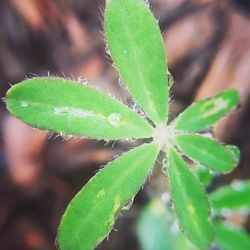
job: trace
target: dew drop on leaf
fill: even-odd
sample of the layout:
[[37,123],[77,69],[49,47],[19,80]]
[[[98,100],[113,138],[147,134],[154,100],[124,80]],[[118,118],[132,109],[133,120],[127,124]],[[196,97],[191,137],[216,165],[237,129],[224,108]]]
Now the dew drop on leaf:
[[147,116],[146,114],[140,106],[133,100],[131,100],[128,105],[132,110],[138,114],[143,118],[146,118]]
[[127,87],[124,82],[120,77],[119,80],[119,84],[123,89],[127,89]]
[[110,55],[111,54],[109,49],[107,45],[105,49],[106,54]]
[[85,85],[87,84],[87,81],[85,77],[81,76],[79,76],[77,80],[78,83],[81,83]]
[[122,116],[120,114],[116,113],[113,113],[109,115],[107,119],[108,119],[109,123],[114,126],[118,126],[121,120]]
[[150,7],[150,3],[149,0],[144,0],[145,4],[149,7]]
[[24,101],[21,101],[20,104],[21,107],[28,107],[28,103]]
[[162,161],[162,169],[165,174],[167,172],[168,162],[166,158],[165,157]]

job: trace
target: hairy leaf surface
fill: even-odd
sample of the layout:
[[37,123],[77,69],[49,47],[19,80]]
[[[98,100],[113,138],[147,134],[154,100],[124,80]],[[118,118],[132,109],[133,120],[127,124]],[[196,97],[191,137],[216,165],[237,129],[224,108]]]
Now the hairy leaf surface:
[[236,180],[231,183],[231,185],[224,186],[211,193],[209,198],[211,202],[212,207],[217,211],[223,211],[221,210],[226,209],[237,210],[243,208],[249,208],[250,206],[250,181],[240,181]]
[[145,4],[143,0],[108,0],[105,13],[105,30],[110,52],[114,62],[130,92],[139,104],[153,121],[157,124],[162,123],[166,123],[167,118],[168,106],[167,100],[168,98],[168,86],[166,59],[163,41],[157,22],[149,9]]
[[170,148],[169,151],[168,175],[172,193],[172,197],[174,206],[181,226],[184,232],[191,241],[200,249],[207,249],[211,243],[213,239],[213,228],[211,223],[210,214],[209,204],[203,187],[199,182],[192,174],[183,160],[176,152],[174,149]]
[[61,250],[90,250],[96,247],[110,232],[120,211],[133,197],[138,191],[141,186],[145,181],[153,165],[158,153],[158,147],[154,144],[145,144],[132,150],[111,162],[104,168],[97,173],[83,188],[70,203],[63,217],[59,228],[58,241]]
[[7,107],[10,112],[18,118],[32,126],[37,128],[49,130],[65,134],[96,138],[97,139],[113,139],[150,137],[152,130],[148,123],[127,107],[120,103],[116,100],[99,92],[94,89],[82,84],[60,78],[50,77],[43,77],[26,80],[19,84],[12,87],[7,93]]
[[178,147],[183,151],[185,155],[209,168],[216,170],[220,172],[226,173],[231,171],[237,166],[238,162],[227,147],[222,144],[214,139],[210,139],[210,138],[195,134],[181,134],[176,136],[176,142]]
[[218,223],[215,227],[216,241],[216,245],[222,250],[246,250],[250,249],[250,237],[247,232],[246,233],[243,229],[220,223]]
[[177,117],[173,122],[173,126],[177,129],[182,131],[193,132],[203,131],[210,127],[227,113],[237,106],[239,103],[239,95],[237,91],[232,89],[229,89],[218,94],[214,96],[200,101],[193,104]]

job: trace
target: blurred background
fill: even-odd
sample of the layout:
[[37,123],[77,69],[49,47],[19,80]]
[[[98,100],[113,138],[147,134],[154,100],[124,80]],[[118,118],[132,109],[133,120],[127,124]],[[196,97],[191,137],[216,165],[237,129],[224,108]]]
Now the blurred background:
[[[172,90],[174,100],[171,105],[171,117],[173,118],[195,100],[210,96],[224,89],[231,87],[239,90],[241,97],[241,106],[216,125],[213,134],[224,142],[237,145],[241,149],[242,155],[239,167],[232,174],[216,177],[208,189],[211,190],[237,179],[250,179],[250,27],[250,1],[243,0],[151,0],[150,6],[159,21],[166,47],[169,67],[174,79]],[[32,129],[9,115],[2,100],[0,104],[0,250],[49,250],[56,249],[56,232],[60,218],[68,203],[74,195],[102,165],[127,148],[131,143],[112,143],[104,147],[106,142],[83,139],[75,139],[65,140],[60,137]],[[21,81],[28,77],[54,75],[79,80],[86,78],[89,83],[104,92],[111,93],[120,99],[129,94],[118,84],[119,78],[106,51],[103,33],[103,12],[105,5],[105,0],[0,0],[0,98],[4,97],[6,92],[11,85]],[[164,183],[157,171],[136,198],[131,209],[120,218],[108,239],[104,241],[98,249],[127,250],[140,249],[136,233],[136,223],[139,211],[150,199],[164,191]],[[250,217],[246,215],[235,220],[250,231]]]

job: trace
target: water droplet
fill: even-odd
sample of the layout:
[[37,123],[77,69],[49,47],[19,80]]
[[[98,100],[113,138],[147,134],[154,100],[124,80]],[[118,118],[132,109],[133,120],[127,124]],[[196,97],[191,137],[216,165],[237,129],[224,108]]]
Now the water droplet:
[[109,46],[106,46],[105,51],[108,55],[110,55],[110,51],[108,47]]
[[150,7],[150,3],[149,0],[144,0],[145,4],[149,7]]
[[113,113],[109,115],[108,118],[109,123],[114,126],[118,126],[121,120],[122,116],[120,114],[116,113]]
[[137,112],[138,107],[137,103],[133,100],[131,100],[128,105],[131,109],[132,108],[133,111]]
[[163,173],[166,173],[167,171],[168,166],[168,162],[166,158],[165,157],[162,161],[162,167]]
[[128,105],[132,110],[138,114],[143,118],[146,118],[147,116],[146,114],[140,106],[133,100],[131,100]]
[[77,80],[78,83],[81,83],[85,85],[87,84],[87,81],[85,77],[81,76],[79,76]]
[[165,192],[161,195],[161,200],[166,203],[170,203],[171,199],[171,195],[169,193]]
[[119,84],[122,88],[127,89],[127,87],[124,82],[120,77],[118,81],[119,81]]
[[28,103],[24,101],[21,101],[20,104],[21,107],[28,107]]
[[146,118],[147,116],[145,112],[140,108],[138,111],[138,113],[142,118]]
[[165,165],[166,165],[168,161],[167,160],[165,157],[162,161],[162,164]]
[[174,82],[174,79],[171,73],[169,71],[167,72],[168,76],[169,88],[169,89],[173,86]]

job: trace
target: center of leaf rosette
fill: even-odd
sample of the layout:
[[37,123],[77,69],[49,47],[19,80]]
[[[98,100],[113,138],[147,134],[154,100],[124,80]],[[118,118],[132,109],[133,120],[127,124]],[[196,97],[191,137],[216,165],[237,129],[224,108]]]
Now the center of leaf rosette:
[[171,126],[161,125],[157,127],[156,127],[155,131],[153,135],[153,140],[161,149],[162,150],[166,152],[169,146],[174,144],[173,142],[175,137],[174,128]]

